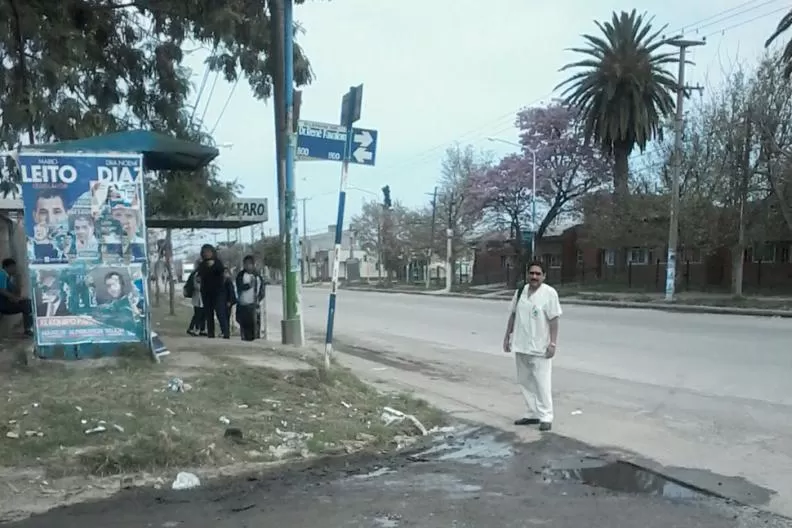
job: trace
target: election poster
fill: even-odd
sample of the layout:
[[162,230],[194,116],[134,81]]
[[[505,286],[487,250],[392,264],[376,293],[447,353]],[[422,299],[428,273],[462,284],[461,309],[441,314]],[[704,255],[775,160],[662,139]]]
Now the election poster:
[[123,154],[49,153],[21,152],[18,159],[25,216],[24,222],[28,243],[36,339],[38,346],[144,342],[148,339],[148,309],[145,285],[146,253],[142,155]]
[[144,271],[142,264],[116,265],[74,263],[67,265],[31,266],[31,283],[35,285],[33,298],[37,345],[43,346],[89,343],[120,343],[145,341],[147,334],[147,313]]
[[29,260],[30,264],[67,264],[75,262],[114,264],[143,263],[146,259],[143,195],[143,168],[141,155],[118,154],[44,153],[22,152],[18,159],[24,208]]

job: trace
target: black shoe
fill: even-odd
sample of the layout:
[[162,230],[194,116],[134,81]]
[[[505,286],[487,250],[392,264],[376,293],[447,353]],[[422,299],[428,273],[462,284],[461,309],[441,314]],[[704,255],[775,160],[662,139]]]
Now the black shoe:
[[540,420],[531,418],[522,418],[515,421],[514,424],[515,425],[519,426],[536,425],[540,424]]
[[204,337],[208,337],[208,333],[204,331],[198,333],[198,336]]
[[552,427],[552,423],[550,422],[541,422],[539,426],[539,431],[543,432],[547,432],[551,431]]

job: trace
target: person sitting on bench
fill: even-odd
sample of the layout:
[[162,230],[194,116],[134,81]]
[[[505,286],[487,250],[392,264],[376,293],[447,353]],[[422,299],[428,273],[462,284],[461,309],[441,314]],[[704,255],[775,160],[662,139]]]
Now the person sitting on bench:
[[25,334],[32,337],[33,318],[32,313],[32,304],[30,300],[19,295],[14,285],[14,280],[16,276],[16,261],[11,258],[7,258],[2,261],[2,269],[0,269],[0,314],[9,315],[22,314]]

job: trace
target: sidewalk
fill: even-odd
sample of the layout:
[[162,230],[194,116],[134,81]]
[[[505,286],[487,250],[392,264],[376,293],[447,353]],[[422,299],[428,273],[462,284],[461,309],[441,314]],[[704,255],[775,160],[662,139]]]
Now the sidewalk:
[[[737,299],[728,295],[692,292],[683,292],[677,295],[675,301],[669,303],[665,302],[663,294],[653,293],[564,291],[563,287],[558,287],[563,304],[636,309],[647,309],[685,313],[721,314],[792,318],[792,297],[766,297],[754,296]],[[455,292],[447,293],[442,290],[425,290],[395,287],[391,288],[379,288],[363,286],[346,286],[345,290],[420,295],[502,301],[511,299],[514,293],[511,289],[496,290],[485,293],[471,293]]]

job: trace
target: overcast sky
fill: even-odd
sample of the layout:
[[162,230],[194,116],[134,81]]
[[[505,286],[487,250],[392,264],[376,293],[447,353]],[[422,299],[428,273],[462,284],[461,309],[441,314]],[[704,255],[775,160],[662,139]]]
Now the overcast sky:
[[[376,167],[351,166],[350,185],[378,194],[382,185],[390,184],[393,198],[413,207],[425,203],[437,179],[445,148],[457,141],[504,155],[512,150],[509,146],[487,141],[489,135],[516,142],[514,115],[519,108],[549,100],[562,76],[557,70],[576,56],[564,49],[582,44],[581,34],[597,32],[594,21],[609,18],[613,10],[636,8],[653,16],[658,27],[668,23],[669,34],[684,28],[686,37],[707,37],[707,46],[696,48],[687,74],[690,84],[716,85],[734,60],[753,62],[763,52],[763,43],[789,5],[788,0],[631,0],[563,0],[552,2],[529,0],[311,0],[296,9],[295,17],[307,31],[298,39],[310,58],[317,80],[304,90],[302,119],[335,123],[339,119],[341,97],[351,85],[364,83],[363,111],[359,126],[380,131]],[[243,81],[231,95],[231,86],[220,80],[209,99],[211,76],[197,115],[208,105],[204,120],[210,130],[220,117],[214,136],[218,144],[232,143],[234,147],[221,149],[219,161],[224,179],[237,179],[244,187],[243,196],[270,198],[270,221],[264,230],[277,232],[277,211],[272,104],[255,100]],[[335,221],[340,163],[326,161],[297,163],[297,196],[307,198],[308,234],[324,230]],[[346,223],[359,209],[363,200],[373,198],[359,190],[349,189]],[[189,58],[196,86],[201,83],[204,55],[196,53]]]

